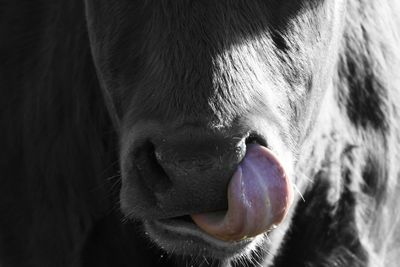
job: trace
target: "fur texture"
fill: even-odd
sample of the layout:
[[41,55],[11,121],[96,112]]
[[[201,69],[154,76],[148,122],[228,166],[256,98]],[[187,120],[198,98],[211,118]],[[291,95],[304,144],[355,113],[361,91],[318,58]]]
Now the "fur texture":
[[[21,0],[0,0],[0,88],[1,92],[0,105],[0,266],[215,266],[219,265],[258,266],[396,266],[399,259],[398,231],[400,211],[397,204],[400,152],[399,106],[400,28],[399,18],[400,6],[397,0],[287,1],[208,1],[99,1]],[[264,237],[245,254],[224,261],[192,255],[182,256],[160,250],[147,235],[139,218],[135,222],[124,220],[119,211],[121,181],[120,168],[124,153],[137,120],[160,120],[164,123],[189,122],[214,129],[224,129],[249,121],[262,132],[267,128],[270,143],[286,160],[299,194],[290,217],[284,225],[268,238]],[[329,48],[318,54],[313,49],[322,44]],[[264,115],[270,124],[258,117]]]

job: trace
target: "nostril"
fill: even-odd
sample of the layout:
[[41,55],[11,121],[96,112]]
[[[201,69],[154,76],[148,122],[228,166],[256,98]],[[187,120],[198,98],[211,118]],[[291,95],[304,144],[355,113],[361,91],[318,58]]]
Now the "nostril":
[[262,146],[268,147],[268,145],[265,139],[256,133],[250,133],[246,139],[245,142],[246,145],[253,144],[258,144]]
[[172,187],[172,183],[168,176],[158,161],[155,152],[155,147],[151,142],[147,141],[141,146],[136,148],[134,152],[133,157],[134,163],[143,182],[152,192],[157,193],[162,193],[166,191]]

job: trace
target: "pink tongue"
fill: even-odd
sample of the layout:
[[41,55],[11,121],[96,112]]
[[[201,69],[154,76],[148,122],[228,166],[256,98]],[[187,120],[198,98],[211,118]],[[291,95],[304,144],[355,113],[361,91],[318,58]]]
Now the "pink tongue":
[[228,186],[228,210],[226,211],[191,215],[194,222],[203,230],[210,235],[222,240],[229,241],[238,241],[242,239],[258,235],[272,229],[284,219],[292,202],[292,190],[290,182],[284,171],[283,167],[278,160],[269,149],[259,145],[248,145],[246,155],[234,174]]

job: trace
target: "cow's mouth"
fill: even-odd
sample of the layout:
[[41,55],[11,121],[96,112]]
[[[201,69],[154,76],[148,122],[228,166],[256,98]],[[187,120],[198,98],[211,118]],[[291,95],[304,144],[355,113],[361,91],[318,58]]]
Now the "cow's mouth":
[[158,244],[170,251],[181,251],[185,254],[203,252],[214,257],[224,257],[231,254],[237,254],[246,249],[247,245],[253,241],[256,237],[270,231],[284,219],[292,202],[292,192],[290,182],[280,162],[269,149],[258,144],[247,144],[246,156],[240,164],[229,183],[227,191],[228,199],[228,210],[195,214],[148,222],[145,224],[148,231]]
[[220,259],[231,258],[244,253],[250,246],[253,242],[255,238],[248,238],[234,242],[223,241],[213,237],[206,233],[194,223],[190,216],[183,216],[174,218],[144,222],[145,229],[154,241],[164,250],[173,252],[177,254],[186,255],[200,255],[207,257]]

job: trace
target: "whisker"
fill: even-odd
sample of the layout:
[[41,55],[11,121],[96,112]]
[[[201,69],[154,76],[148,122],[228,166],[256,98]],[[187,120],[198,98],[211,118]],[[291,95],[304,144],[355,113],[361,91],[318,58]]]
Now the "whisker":
[[302,172],[301,171],[297,171],[301,177],[302,178],[311,183],[312,184],[314,184],[314,181]]
[[113,179],[121,177],[121,174],[118,174],[111,176],[105,179],[109,180],[113,180]]
[[293,187],[295,191],[299,194],[303,201],[304,202],[306,202],[304,196],[303,195],[298,188],[297,185],[293,184]]

